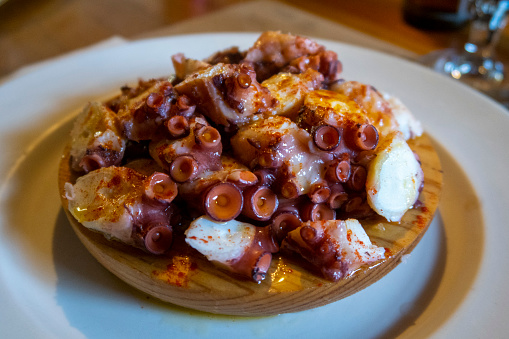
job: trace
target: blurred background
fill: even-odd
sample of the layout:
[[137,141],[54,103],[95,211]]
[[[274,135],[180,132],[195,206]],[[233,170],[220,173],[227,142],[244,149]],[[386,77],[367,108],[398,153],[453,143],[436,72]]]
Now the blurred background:
[[[0,77],[8,75],[21,67],[91,45],[114,36],[132,39],[183,32],[176,28],[186,26],[188,30],[205,32],[231,30],[243,31],[255,29],[284,30],[291,26],[281,24],[288,18],[274,19],[265,21],[259,17],[268,1],[259,2],[258,15],[250,19],[249,6],[253,1],[239,0],[21,0],[0,0]],[[386,51],[399,49],[408,53],[394,53],[417,60],[428,53],[452,47],[461,48],[468,39],[469,29],[464,0],[297,0],[291,1],[275,0],[271,3],[288,6],[314,17],[348,29],[387,45]],[[203,21],[196,20],[225,11],[230,14],[239,11],[247,21],[234,23]],[[507,63],[509,59],[509,28],[505,27],[496,46],[497,56]],[[343,36],[331,36],[324,30],[320,31],[301,24],[293,33],[308,34],[343,41]],[[428,8],[443,12],[438,17]],[[355,43],[355,33],[346,41]],[[195,20],[192,25],[184,26],[190,20]],[[445,11],[447,15],[439,17]]]

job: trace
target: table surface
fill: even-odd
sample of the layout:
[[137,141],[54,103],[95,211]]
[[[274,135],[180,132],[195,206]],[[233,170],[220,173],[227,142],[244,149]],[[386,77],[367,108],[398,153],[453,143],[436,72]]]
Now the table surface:
[[[102,0],[0,0],[0,78],[26,65],[53,57],[100,41],[116,35],[131,39],[148,35],[152,32],[177,25],[189,19],[194,19],[234,5],[238,5],[248,1],[236,0]],[[290,1],[278,0],[280,2],[311,14],[348,27],[384,42],[390,43],[420,55],[439,49],[462,44],[467,37],[468,27],[457,31],[442,32],[421,30],[407,24],[402,17],[402,0],[296,0]],[[498,54],[505,58],[509,56],[509,28],[505,28],[498,47]]]

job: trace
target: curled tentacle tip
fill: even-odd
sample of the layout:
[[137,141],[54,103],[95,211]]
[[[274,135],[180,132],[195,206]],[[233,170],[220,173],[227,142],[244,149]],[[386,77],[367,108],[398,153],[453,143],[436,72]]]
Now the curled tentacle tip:
[[270,267],[272,259],[272,254],[269,252],[265,252],[260,256],[255,265],[252,272],[252,277],[254,281],[260,283],[265,277]]
[[173,238],[173,233],[171,228],[166,226],[157,226],[150,229],[147,233],[144,239],[144,243],[146,248],[150,253],[157,254],[163,254],[171,247]]
[[211,148],[216,146],[220,144],[221,142],[221,135],[217,129],[211,126],[204,126],[200,128],[199,128],[197,132],[196,133],[196,138],[195,136],[196,143],[206,148]]
[[217,221],[228,221],[237,217],[242,210],[243,204],[243,196],[241,190],[236,185],[226,182],[225,182],[214,185],[208,189],[204,197],[203,206],[208,216]]
[[145,195],[151,199],[155,199],[169,203],[171,203],[177,195],[178,191],[177,184],[171,179],[169,175],[159,172],[155,172],[146,179],[145,184]]
[[178,115],[171,117],[166,123],[167,128],[170,133],[173,137],[179,137],[185,134],[189,126],[189,124],[186,118],[182,116]]
[[355,145],[361,150],[372,150],[378,145],[379,137],[376,127],[371,124],[360,124],[356,126],[355,137],[354,136]]
[[339,129],[333,126],[329,125],[322,125],[317,128],[314,132],[313,136],[313,140],[316,146],[320,149],[324,151],[329,151],[335,149],[338,145],[341,139],[341,135]]
[[190,155],[181,155],[174,159],[170,165],[170,170],[169,170],[171,178],[177,182],[182,183],[193,179],[197,175],[198,169],[198,164],[194,157]]

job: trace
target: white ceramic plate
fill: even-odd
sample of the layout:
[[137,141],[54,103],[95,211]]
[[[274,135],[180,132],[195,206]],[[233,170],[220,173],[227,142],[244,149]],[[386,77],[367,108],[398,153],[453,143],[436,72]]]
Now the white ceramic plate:
[[258,34],[206,34],[141,41],[105,49],[94,50],[64,58],[12,79],[0,86],[0,140],[2,147],[0,162],[0,331],[3,337],[72,338],[135,338],[139,337],[204,338],[230,337],[261,338],[268,336],[303,338],[381,338],[388,337],[416,338],[434,336],[444,338],[502,337],[509,331],[509,322],[504,319],[509,303],[509,269],[509,226],[509,181],[505,178],[509,164],[509,116],[501,107],[470,89],[410,62],[368,50],[329,41],[319,41],[338,53],[344,67],[344,78],[362,81],[399,96],[414,112],[436,143],[443,163],[445,184],[440,210],[426,235],[411,255],[391,273],[370,287],[346,299],[309,311],[263,318],[245,318],[208,315],[161,303],[131,288],[110,274],[91,257],[73,233],[61,209],[57,189],[57,168],[60,155],[75,112],[89,100],[100,98],[127,83],[171,73],[170,55],[182,51],[193,58],[203,58],[220,49],[235,45],[246,48],[254,42]]

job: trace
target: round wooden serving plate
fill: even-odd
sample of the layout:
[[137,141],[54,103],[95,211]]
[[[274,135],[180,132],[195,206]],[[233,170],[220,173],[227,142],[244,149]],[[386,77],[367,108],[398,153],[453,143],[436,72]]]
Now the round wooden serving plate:
[[162,256],[151,255],[115,241],[109,241],[101,234],[88,230],[76,221],[67,209],[67,202],[63,194],[65,182],[74,182],[75,178],[69,167],[69,155],[67,150],[61,160],[59,171],[59,187],[63,206],[72,227],[81,241],[89,251],[105,268],[130,285],[160,300],[193,309],[218,314],[252,316],[264,316],[305,310],[328,304],[346,297],[367,287],[387,274],[398,265],[403,255],[410,253],[420,240],[431,222],[439,202],[442,183],[442,173],[439,159],[428,137],[425,135],[409,142],[410,146],[420,157],[425,178],[424,187],[419,199],[422,204],[406,213],[400,223],[389,223],[380,217],[374,220],[362,221],[365,230],[375,244],[386,248],[386,259],[362,268],[343,280],[336,282],[331,282],[322,278],[299,264],[293,259],[275,255],[269,273],[264,281],[259,284],[238,278],[216,267],[184,246],[176,246],[168,253]]

